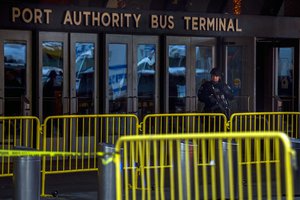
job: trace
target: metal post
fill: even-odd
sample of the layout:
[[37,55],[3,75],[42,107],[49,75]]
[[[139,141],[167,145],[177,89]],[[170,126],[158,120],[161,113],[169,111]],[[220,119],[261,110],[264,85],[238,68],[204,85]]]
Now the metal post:
[[115,200],[116,198],[116,188],[115,175],[116,171],[114,162],[104,162],[106,161],[111,158],[111,157],[115,151],[115,149],[114,145],[102,143],[101,142],[98,146],[98,151],[105,153],[106,154],[102,157],[98,157],[98,162],[97,160],[98,166],[98,200]]
[[40,200],[40,177],[41,165],[41,161],[40,157],[30,156],[20,156],[22,157],[17,157],[14,159],[13,174],[14,196],[14,200]]

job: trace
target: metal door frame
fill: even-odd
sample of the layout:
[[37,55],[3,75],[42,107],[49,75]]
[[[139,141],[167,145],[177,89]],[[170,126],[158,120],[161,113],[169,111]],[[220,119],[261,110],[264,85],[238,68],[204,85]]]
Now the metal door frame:
[[63,74],[64,72],[63,81],[63,93],[62,91],[63,114],[69,114],[70,108],[70,96],[69,87],[70,89],[69,82],[70,84],[68,73],[69,75],[69,55],[68,50],[69,48],[68,33],[60,32],[62,33],[56,32],[39,32],[38,37],[38,56],[39,54],[38,62],[38,67],[39,65],[38,72],[38,79],[39,103],[39,107],[38,111],[40,120],[44,121],[43,120],[43,94],[42,75],[42,71],[43,65],[42,67],[43,62],[42,57],[42,42],[45,41],[49,41],[62,42],[63,44]]
[[127,96],[127,113],[137,113],[138,108],[137,95],[137,78],[136,74],[137,62],[137,56],[135,55],[136,49],[137,44],[155,44],[157,48],[156,49],[156,66],[155,89],[155,112],[159,112],[159,84],[158,86],[159,80],[159,53],[160,55],[159,46],[159,36],[149,36],[141,35],[143,36],[135,35],[127,35],[107,34],[105,39],[106,43],[105,42],[106,48],[106,53],[105,84],[106,93],[105,97],[105,113],[109,113],[109,87],[108,83],[109,79],[108,76],[108,72],[109,62],[108,64],[109,55],[108,48],[109,44],[127,44],[127,75],[128,75],[127,79],[128,83]]
[[132,98],[134,99],[134,103],[133,112],[137,114],[138,104],[138,90],[137,85],[138,87],[138,81],[136,76],[137,66],[137,49],[137,45],[142,44],[153,44],[156,46],[155,59],[155,97],[154,99],[155,113],[159,113],[160,101],[159,103],[160,97],[160,91],[159,82],[160,72],[159,74],[160,68],[160,61],[159,57],[160,53],[159,42],[159,37],[157,36],[148,36],[145,35],[141,36],[134,36],[133,39],[133,46],[132,44],[133,49],[132,53],[133,59],[133,82],[134,80],[133,96],[137,98]]
[[94,104],[94,113],[99,113],[99,69],[99,65],[98,40],[98,36],[97,34],[77,33],[71,33],[70,36],[70,81],[71,79],[70,86],[70,96],[71,100],[70,111],[71,114],[79,112],[77,111],[78,103],[76,95],[76,79],[75,75],[76,71],[74,66],[76,66],[76,62],[75,64],[76,58],[75,45],[77,42],[82,43],[93,43],[94,45],[95,68],[94,71],[94,94],[93,98]]
[[212,50],[212,68],[216,67],[217,50],[216,45],[217,47],[217,39],[213,37],[191,37],[190,51],[191,53],[191,59],[190,63],[191,63],[190,77],[189,79],[190,91],[189,95],[190,95],[189,101],[190,107],[190,112],[199,112],[198,107],[199,109],[199,103],[198,99],[197,94],[199,88],[197,88],[195,82],[197,81],[195,80],[196,74],[196,64],[195,66],[196,60],[196,54],[195,48],[198,47],[210,47]]
[[248,101],[248,103],[247,107],[248,111],[256,111],[256,69],[255,44],[255,38],[253,37],[224,37],[222,42],[224,43],[222,45],[223,49],[222,53],[223,57],[223,64],[225,68],[225,81],[227,84],[228,74],[228,57],[227,59],[228,51],[228,47],[233,46],[238,46],[242,47],[243,52],[242,57],[242,66],[244,71],[242,73],[243,82],[241,84],[241,95],[246,98],[248,98],[247,103]]
[[[283,38],[279,39],[269,38],[256,38],[256,48],[266,48],[269,53],[268,57],[270,62],[270,66],[268,68],[264,66],[265,70],[270,70],[269,77],[272,80],[269,80],[270,83],[269,88],[267,88],[269,96],[271,96],[272,100],[268,100],[265,104],[270,104],[272,111],[277,111],[281,110],[279,105],[283,103],[283,100],[278,97],[277,89],[278,84],[277,80],[278,80],[277,74],[278,62],[278,48],[293,48],[294,53],[293,84],[293,96],[294,100],[292,102],[292,111],[298,111],[300,106],[299,98],[300,94],[300,89],[296,86],[299,85],[299,39],[295,39]],[[256,60],[258,59],[260,58],[256,58]],[[256,50],[259,51],[260,49]]]
[[133,105],[132,101],[130,101],[130,97],[134,96],[133,95],[132,90],[128,89],[133,87],[132,86],[132,65],[132,53],[131,55],[132,49],[132,35],[123,35],[107,34],[105,40],[106,41],[105,46],[106,51],[105,66],[105,93],[106,91],[105,100],[105,113],[109,113],[109,85],[109,55],[110,57],[109,48],[109,44],[124,44],[126,45],[126,49],[127,59],[126,57],[127,65],[127,112],[130,111],[130,107]]
[[23,104],[23,113],[26,115],[32,115],[32,61],[32,35],[31,31],[6,30],[0,30],[0,115],[4,115],[4,60],[4,42],[7,41],[15,41],[19,43],[26,44],[26,92],[25,96],[29,102],[29,105],[25,106]]
[[208,46],[212,46],[212,67],[215,67],[216,61],[216,48],[217,42],[216,38],[212,37],[194,37],[172,36],[166,36],[166,42],[165,49],[166,61],[164,75],[165,73],[164,81],[165,91],[164,102],[164,106],[165,112],[169,113],[169,75],[168,71],[169,63],[168,54],[169,56],[168,46],[173,44],[184,45],[186,46],[186,104],[186,110],[183,112],[197,112],[198,103],[197,92],[198,88],[196,88],[195,79],[196,73],[195,75],[195,70],[196,66],[195,65],[196,59],[195,50],[194,52],[195,47]]

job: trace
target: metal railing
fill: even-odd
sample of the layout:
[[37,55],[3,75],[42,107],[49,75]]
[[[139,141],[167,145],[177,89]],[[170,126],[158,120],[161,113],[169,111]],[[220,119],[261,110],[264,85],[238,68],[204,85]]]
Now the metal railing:
[[[0,117],[0,150],[12,150],[18,147],[26,147],[38,150],[40,149],[40,122],[37,117],[29,116],[9,116],[5,117]],[[12,166],[13,159],[9,157],[0,157],[0,177],[11,176],[13,175],[13,171]]]
[[[97,169],[97,163],[96,159],[97,147],[99,143],[115,144],[118,139],[122,136],[138,135],[159,135],[187,134],[212,133],[216,134],[222,132],[254,132],[258,131],[264,135],[268,134],[269,131],[277,131],[284,132],[290,138],[299,138],[299,112],[266,112],[248,113],[236,113],[231,116],[230,121],[227,121],[225,115],[217,113],[185,113],[163,114],[151,114],[144,117],[141,124],[136,115],[126,114],[79,115],[52,116],[45,119],[44,123],[41,125],[38,118],[29,116],[20,117],[16,116],[8,117],[0,117],[0,149],[5,150],[12,150],[19,146],[26,147],[49,152],[78,152],[82,155],[54,156],[44,156],[42,160],[42,195],[45,195],[45,183],[47,174],[96,171]],[[8,176],[12,176],[12,163],[13,159],[9,157],[0,157],[0,177]],[[147,159],[146,154],[140,154],[140,151],[145,152],[147,148],[146,144],[138,147],[132,147],[135,151],[131,158],[133,162],[137,162],[135,168],[142,163],[146,163]],[[168,158],[169,154],[169,145],[167,144],[159,149],[164,153],[164,158]],[[143,189],[143,185],[141,182],[135,185],[131,183],[130,188]],[[250,149],[255,147],[254,143],[247,143]],[[272,141],[270,144],[274,150],[277,145]],[[169,160],[164,159],[166,167]],[[243,157],[248,156],[245,150]],[[275,159],[275,154],[272,154],[272,159]],[[141,178],[136,176],[137,180]]]
[[[294,152],[291,148],[289,140],[285,133],[273,132],[269,132],[265,134],[254,132],[238,132],[240,133],[188,134],[164,134],[121,137],[116,144],[115,162],[117,199],[229,199],[272,199],[278,197],[286,196],[286,199],[293,199],[293,181],[291,161],[291,156]],[[256,148],[250,148],[248,143],[254,143]],[[276,143],[276,149],[271,148],[270,143]],[[139,157],[144,157],[146,160],[138,160]],[[135,150],[139,149],[137,157]],[[140,184],[141,189],[138,189]]]
[[189,133],[212,132],[222,132],[226,131],[227,124],[226,115],[219,113],[171,113],[169,114],[150,114],[145,116],[141,125],[143,134],[168,134]]
[[96,171],[97,169],[97,145],[100,143],[115,144],[118,138],[122,136],[139,134],[139,123],[138,119],[135,115],[127,114],[104,114],[102,115],[76,115],[54,116],[46,118],[43,127],[43,138],[42,147],[43,151],[67,152],[80,153],[80,156],[58,156],[54,157],[48,156],[44,156],[42,162],[42,188],[41,193],[45,196],[45,184],[46,174],[57,174],[62,173]]
[[300,114],[299,112],[250,112],[248,113],[236,113],[231,116],[230,121],[230,132],[243,131],[278,131],[286,133],[289,137],[294,138],[300,138],[299,132]]

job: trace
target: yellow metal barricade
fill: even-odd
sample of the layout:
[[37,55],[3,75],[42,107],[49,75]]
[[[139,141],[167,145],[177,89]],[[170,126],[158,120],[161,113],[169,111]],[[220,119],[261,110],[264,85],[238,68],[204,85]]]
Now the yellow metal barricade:
[[247,113],[236,113],[231,116],[230,121],[230,132],[243,131],[278,131],[286,133],[290,138],[300,138],[299,130],[300,118],[299,119],[300,113],[298,112],[251,112]]
[[143,120],[142,125],[143,134],[162,134],[167,133],[169,134],[184,133],[219,132],[225,132],[227,129],[227,124],[226,115],[219,113],[173,113],[169,114],[150,114],[145,116]]
[[138,118],[134,115],[126,114],[104,114],[102,115],[76,115],[52,116],[45,119],[43,130],[44,135],[43,140],[43,151],[70,152],[81,153],[81,156],[58,156],[54,157],[46,156],[43,157],[42,173],[42,196],[45,195],[45,179],[46,174],[54,174],[74,172],[78,172],[97,171],[97,156],[95,155],[97,151],[97,147],[99,143],[115,144],[118,138],[121,136],[138,134],[139,126]]
[[[142,127],[143,135],[149,134],[153,135],[158,134],[175,134],[198,133],[205,133],[209,132],[214,133],[227,131],[228,123],[227,125],[227,120],[225,115],[221,113],[173,113],[169,114],[163,113],[165,114],[150,114],[145,116],[142,123]],[[143,163],[146,159],[144,154],[139,155],[135,155],[138,163]],[[166,157],[168,153],[168,146],[166,145],[162,151],[165,152]],[[142,189],[143,187],[141,184],[137,185],[137,189]],[[145,145],[139,148],[144,151]],[[141,174],[138,170],[136,174]],[[168,160],[163,160],[166,162]],[[135,151],[138,152],[138,150]]]
[[[291,148],[289,140],[286,134],[277,132],[268,132],[268,134],[264,134],[256,132],[242,132],[238,133],[175,134],[151,135],[121,137],[116,144],[116,153],[114,157],[116,173],[117,200],[126,199],[204,199],[281,199],[283,195],[288,200],[293,199],[293,182],[291,160],[291,155],[295,154]],[[142,190],[136,190],[138,185],[143,185]],[[253,143],[255,148],[250,148],[250,143]],[[276,149],[273,149],[271,143],[274,143]],[[138,157],[142,157],[146,159],[137,160]],[[138,149],[138,155],[136,155],[136,149]]]
[[[0,150],[11,150],[22,147],[30,148],[39,150],[40,146],[40,123],[37,117],[29,116],[13,116],[9,117],[0,117]],[[0,177],[9,176],[13,176],[13,170],[12,165],[13,159],[9,157],[0,157]]]

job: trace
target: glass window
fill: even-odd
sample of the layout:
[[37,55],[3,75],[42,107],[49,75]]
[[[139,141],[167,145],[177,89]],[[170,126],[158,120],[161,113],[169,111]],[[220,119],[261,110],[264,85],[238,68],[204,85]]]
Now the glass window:
[[210,72],[212,68],[212,47],[211,47],[200,46],[195,48],[196,54],[196,64],[195,62],[196,69],[195,67],[196,73],[196,89],[199,89],[202,84],[206,81],[210,80]]
[[78,99],[78,113],[81,114],[89,114],[93,113],[94,109],[93,101],[94,91],[94,77],[95,65],[94,44],[92,43],[77,43],[75,44],[76,56],[76,95]]
[[186,87],[186,46],[184,45],[169,45],[169,78],[169,112],[181,112],[185,111],[185,107]]
[[282,111],[293,111],[294,109],[294,103],[295,99],[294,96],[294,65],[294,48],[292,47],[287,47],[285,48],[278,48],[278,60],[277,81],[277,91],[275,91],[280,98],[282,102]]
[[227,49],[227,82],[228,84],[232,89],[235,96],[240,96],[241,94],[241,89],[243,81],[242,78],[242,54],[243,56],[242,51],[243,50],[242,46],[228,46]]
[[62,96],[63,74],[63,42],[48,41],[42,43],[42,73],[43,95],[43,110],[44,118],[51,115],[58,115],[62,114]]
[[127,110],[127,67],[128,69],[127,60],[127,45],[125,44],[109,44],[108,49],[109,47],[109,70],[108,74],[109,82],[109,97],[110,101],[109,112],[114,113],[122,112],[126,112]]
[[10,42],[4,42],[4,67],[5,79],[4,83],[5,93],[4,91],[5,99],[5,115],[9,116],[14,115],[22,115],[21,104],[21,96],[24,96],[26,91],[26,45],[18,43]]
[[156,54],[156,48],[154,44],[142,44],[137,46],[137,69],[138,97],[138,108],[139,116],[143,117],[147,114],[153,113],[155,112],[154,108],[155,86],[155,77],[156,71],[155,66],[156,60],[155,62]]
[[278,95],[281,96],[293,96],[293,73],[294,63],[294,59],[293,54],[294,56],[293,48],[278,48],[278,53],[279,57],[278,64]]

